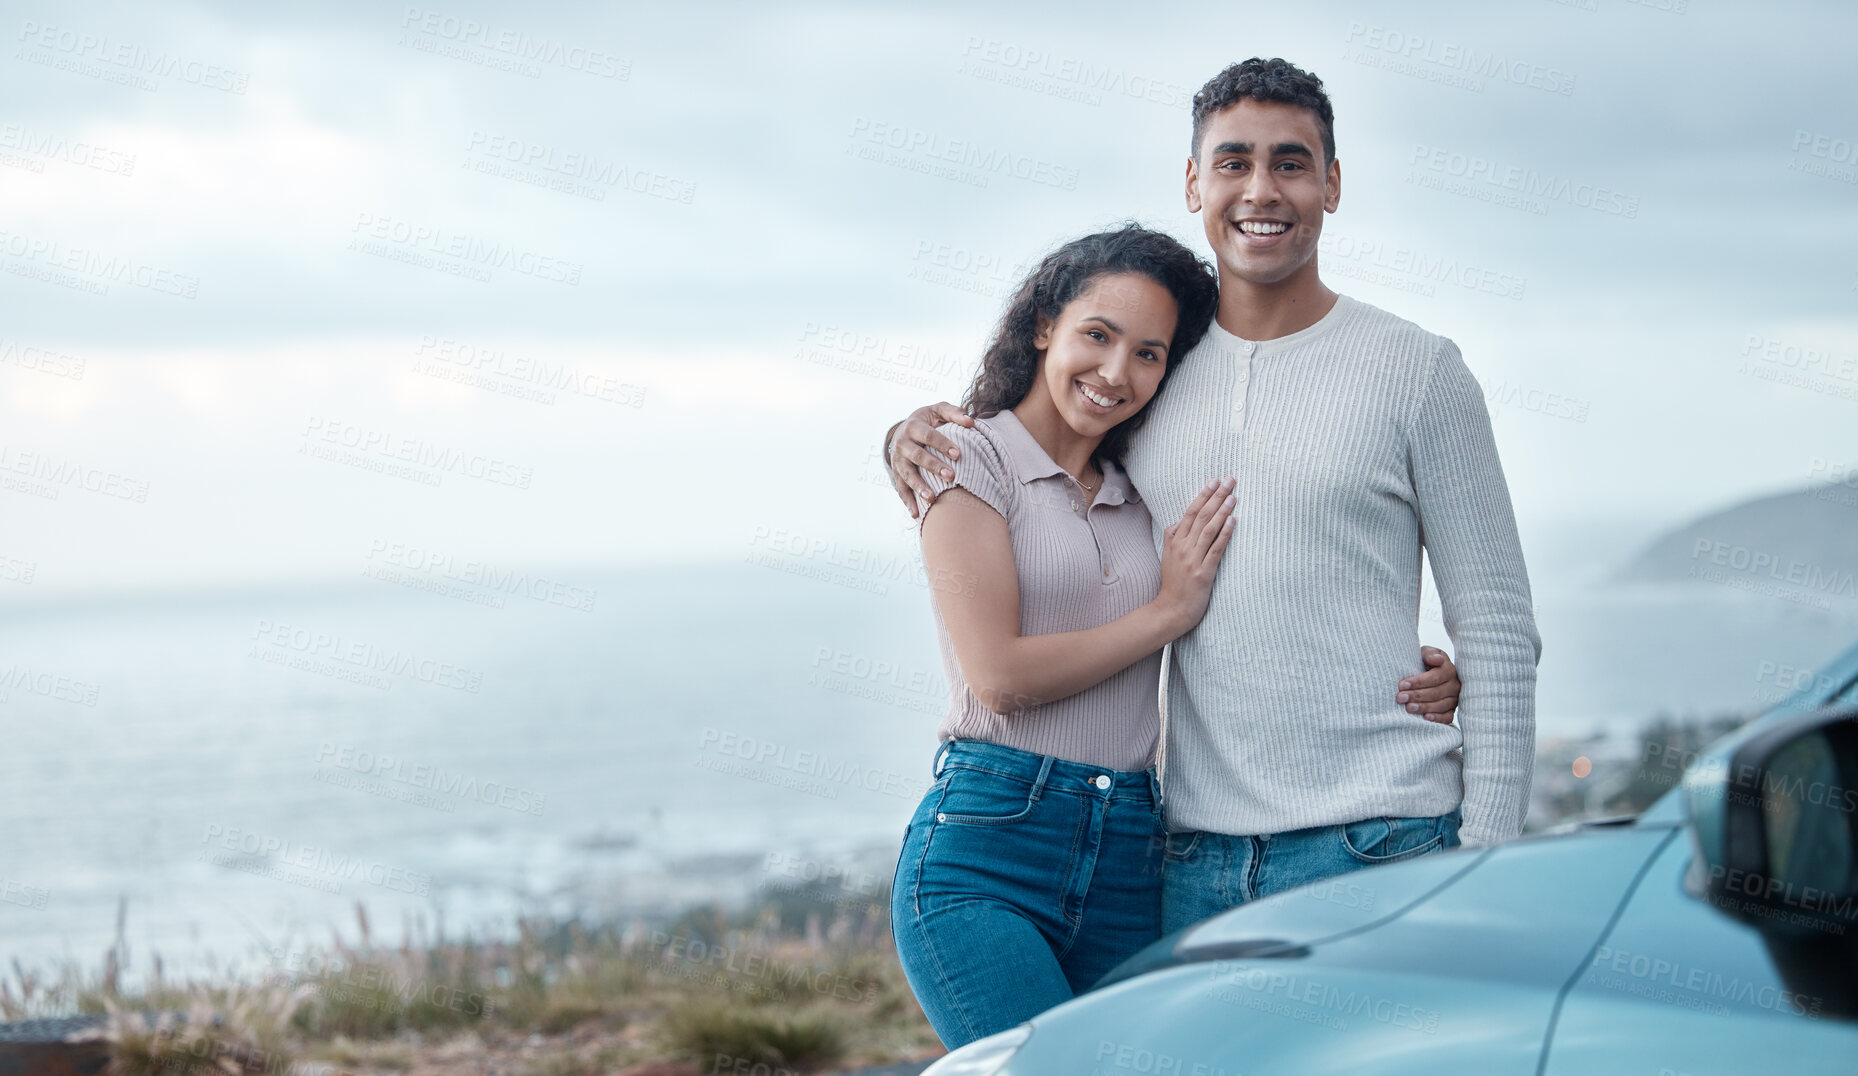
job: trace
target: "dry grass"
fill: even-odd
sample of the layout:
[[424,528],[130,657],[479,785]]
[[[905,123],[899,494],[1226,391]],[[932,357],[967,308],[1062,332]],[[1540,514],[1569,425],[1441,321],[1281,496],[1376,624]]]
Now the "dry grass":
[[703,999],[676,1009],[659,1025],[665,1046],[674,1055],[702,1063],[728,1059],[725,1071],[735,1069],[739,1063],[749,1070],[789,1069],[801,1072],[842,1059],[847,1049],[841,1018],[836,1013],[815,1011],[791,1015],[777,1015],[734,1007]]
[[378,945],[360,907],[351,938],[336,937],[292,974],[214,975],[180,984],[163,980],[158,959],[134,989],[129,988],[119,911],[118,940],[94,972],[68,966],[46,975],[14,965],[11,979],[0,982],[0,1017],[11,1019],[79,1013],[105,1014],[115,1076],[320,1071],[414,1076],[500,1072],[545,1076],[591,1076],[628,1071],[698,1072],[725,1060],[769,1071],[818,1072],[830,1066],[882,1063],[940,1051],[895,962],[882,900],[854,907],[783,891],[747,915],[708,906],[656,925],[520,919],[507,937],[446,939],[416,930],[400,945]]
[[307,987],[280,982],[189,989],[185,1010],[153,1015],[125,1008],[117,998],[105,998],[108,1020],[105,1035],[111,1046],[111,1076],[174,1076],[185,1073],[274,1073],[288,1070],[298,1049],[289,1032],[292,1017],[309,992]]

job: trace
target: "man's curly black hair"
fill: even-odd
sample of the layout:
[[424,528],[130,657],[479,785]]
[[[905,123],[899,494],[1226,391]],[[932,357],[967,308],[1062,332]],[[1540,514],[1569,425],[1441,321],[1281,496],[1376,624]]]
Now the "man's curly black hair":
[[1208,118],[1244,99],[1293,105],[1310,110],[1319,118],[1325,166],[1335,159],[1334,121],[1332,106],[1321,79],[1281,58],[1264,59],[1255,57],[1226,68],[1204,84],[1192,100],[1192,140],[1190,154],[1197,159]]

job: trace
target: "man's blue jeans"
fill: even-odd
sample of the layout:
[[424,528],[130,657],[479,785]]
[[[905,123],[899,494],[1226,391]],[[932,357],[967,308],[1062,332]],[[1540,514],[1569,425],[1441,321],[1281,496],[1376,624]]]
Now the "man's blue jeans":
[[1397,862],[1460,845],[1458,808],[1443,816],[1416,818],[1385,817],[1260,836],[1240,836],[1198,831],[1183,831],[1167,834],[1163,870],[1163,932],[1170,933],[1246,902],[1373,865]]
[[1010,1028],[1070,998],[1160,935],[1161,854],[1164,835],[1153,771],[1115,771],[976,740],[947,744],[937,775],[906,829],[892,890],[892,926],[899,958],[912,989],[936,1033],[949,1049]]

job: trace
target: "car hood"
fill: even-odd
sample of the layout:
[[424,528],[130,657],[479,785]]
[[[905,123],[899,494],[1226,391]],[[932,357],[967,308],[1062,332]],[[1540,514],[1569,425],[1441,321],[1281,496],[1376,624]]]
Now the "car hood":
[[1674,831],[1670,826],[1626,825],[1530,838],[1492,847],[1430,855],[1404,863],[1368,868],[1246,904],[1161,940],[1098,983],[1100,987],[1168,967],[1219,960],[1297,960],[1372,934],[1368,951],[1405,948],[1404,939],[1411,939],[1423,964],[1442,974],[1472,970],[1451,965],[1476,964],[1498,954],[1514,969],[1540,958],[1567,975],[1564,954],[1570,945],[1592,943],[1646,861]]

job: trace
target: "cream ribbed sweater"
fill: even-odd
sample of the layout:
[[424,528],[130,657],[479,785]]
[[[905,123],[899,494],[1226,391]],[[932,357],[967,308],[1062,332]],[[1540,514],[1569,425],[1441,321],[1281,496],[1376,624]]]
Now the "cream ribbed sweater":
[[[1236,478],[1235,528],[1204,620],[1172,645],[1166,676],[1163,785],[1169,829],[1264,834],[1383,816],[1431,816],[1462,806],[1461,838],[1469,846],[1516,836],[1527,809],[1533,762],[1535,673],[1540,647],[1518,535],[1482,392],[1453,342],[1344,295],[1318,323],[1290,336],[1252,343],[1214,326],[1171,376],[1127,454],[1127,471],[1151,509],[1155,545],[1209,478]],[[1398,679],[1422,670],[1417,632],[1423,546],[1428,556],[1463,685],[1457,727],[1426,721],[1393,701]]]

